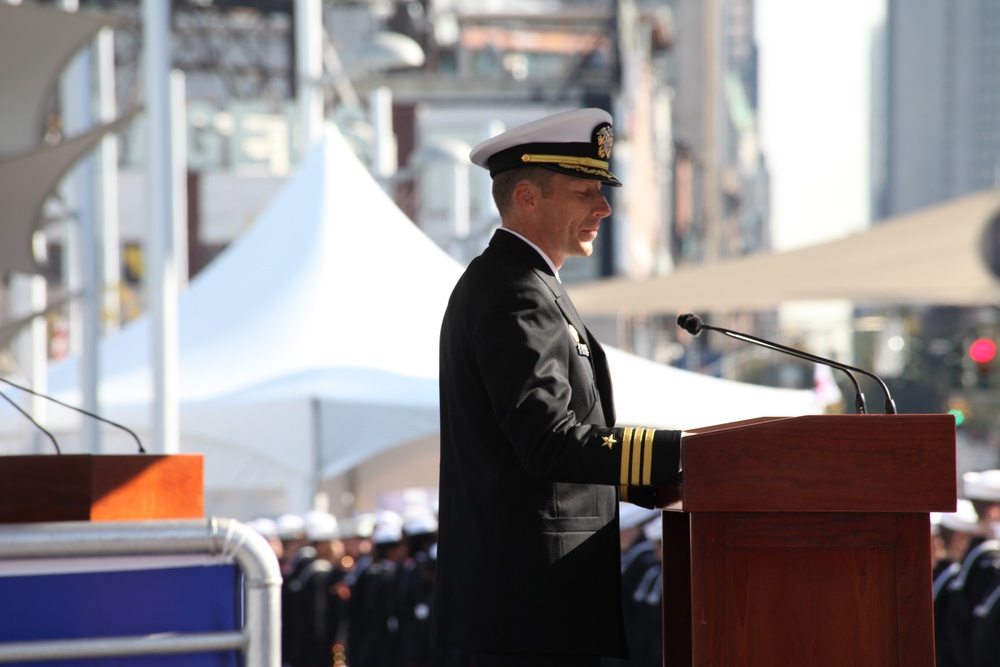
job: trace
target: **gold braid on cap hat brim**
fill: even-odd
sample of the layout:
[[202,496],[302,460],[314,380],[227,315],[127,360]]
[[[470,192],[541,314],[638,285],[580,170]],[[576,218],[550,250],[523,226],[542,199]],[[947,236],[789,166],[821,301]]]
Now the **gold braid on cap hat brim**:
[[560,155],[528,154],[521,155],[521,162],[534,163],[559,164],[560,166],[575,167],[590,167],[605,170],[609,169],[609,162],[585,157],[579,157]]

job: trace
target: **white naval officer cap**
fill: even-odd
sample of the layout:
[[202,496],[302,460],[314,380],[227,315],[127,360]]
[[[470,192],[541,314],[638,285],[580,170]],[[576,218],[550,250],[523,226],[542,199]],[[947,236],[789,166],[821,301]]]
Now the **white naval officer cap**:
[[609,171],[613,140],[612,117],[606,110],[595,108],[585,108],[554,114],[528,123],[481,142],[472,149],[469,159],[475,164],[489,170],[491,177],[517,167],[536,166],[577,177],[599,180],[608,185],[620,186],[621,182]]
[[964,496],[969,499],[1000,503],[1000,470],[995,469],[978,472],[967,472],[962,475],[964,492]]

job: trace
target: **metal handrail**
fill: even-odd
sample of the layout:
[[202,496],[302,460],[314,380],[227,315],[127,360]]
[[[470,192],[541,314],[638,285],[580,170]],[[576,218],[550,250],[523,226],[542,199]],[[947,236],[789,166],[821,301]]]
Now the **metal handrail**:
[[92,523],[75,522],[39,523],[0,526],[0,560],[67,557],[173,555],[188,554],[218,554],[225,563],[235,563],[243,571],[246,606],[244,628],[240,631],[203,633],[167,633],[142,636],[45,640],[22,642],[0,642],[0,663],[20,661],[237,650],[244,651],[246,667],[280,667],[280,597],[281,575],[276,557],[267,542],[249,526],[233,519],[210,518],[193,520]]

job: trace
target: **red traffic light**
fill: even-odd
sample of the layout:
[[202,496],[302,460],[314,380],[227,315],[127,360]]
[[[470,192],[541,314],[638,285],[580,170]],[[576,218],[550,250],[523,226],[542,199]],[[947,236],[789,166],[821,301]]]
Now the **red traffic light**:
[[979,338],[970,345],[968,352],[970,358],[977,363],[984,364],[991,362],[996,355],[997,350],[997,346],[992,340],[985,338]]

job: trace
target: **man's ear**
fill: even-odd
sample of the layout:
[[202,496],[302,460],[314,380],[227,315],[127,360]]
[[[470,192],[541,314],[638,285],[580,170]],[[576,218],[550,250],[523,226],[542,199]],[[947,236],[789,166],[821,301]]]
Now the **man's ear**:
[[524,211],[535,207],[536,200],[536,195],[535,188],[527,181],[521,181],[514,186],[514,201],[516,206]]

